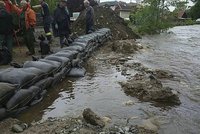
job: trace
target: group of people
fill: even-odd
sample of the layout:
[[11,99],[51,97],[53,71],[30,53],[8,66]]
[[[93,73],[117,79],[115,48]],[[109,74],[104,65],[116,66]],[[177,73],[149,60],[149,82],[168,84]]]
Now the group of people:
[[[26,0],[21,0],[19,6],[16,1],[12,2],[9,0],[0,0],[0,50],[2,46],[6,46],[10,52],[11,54],[12,52],[13,40],[16,36],[16,32],[13,26],[13,20],[12,13],[17,13],[19,20],[19,30],[22,32],[23,36],[24,42],[28,49],[27,55],[34,55],[35,53],[34,40],[35,42],[34,35],[34,29],[36,25],[36,14],[33,9],[38,8],[42,9],[41,10],[41,14],[43,18],[43,26],[46,36],[47,39],[50,43],[52,40],[52,34],[50,29],[53,24],[53,31],[57,31],[57,35],[60,39],[60,43],[61,47],[68,44],[68,40],[70,33],[71,35],[70,26],[70,17],[69,13],[67,9],[67,0],[60,0],[55,10],[54,9],[54,14],[51,16],[48,4],[43,0],[39,0],[40,5],[33,6],[31,7],[30,1]],[[86,34],[90,33],[94,31],[94,9],[90,6],[90,2],[86,0],[85,2],[84,0],[84,5],[86,9]]]

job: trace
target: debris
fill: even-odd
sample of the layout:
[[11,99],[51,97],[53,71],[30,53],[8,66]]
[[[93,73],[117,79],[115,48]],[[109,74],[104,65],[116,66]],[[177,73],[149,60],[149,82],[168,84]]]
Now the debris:
[[83,113],[83,117],[87,123],[97,126],[104,127],[105,125],[105,124],[101,118],[89,108],[88,108],[84,110]]
[[20,126],[20,125],[17,124],[13,125],[12,130],[12,131],[16,133],[20,133],[23,132],[24,129]]
[[133,78],[129,80],[125,83],[120,83],[126,94],[137,97],[138,98],[144,101],[153,101],[168,104],[175,104],[179,105],[180,103],[180,101],[177,95],[173,93],[171,88],[167,87],[163,87],[163,86],[160,80],[158,80],[155,76],[151,75],[150,76],[143,74],[140,75],[138,79],[138,74],[136,74]]
[[144,120],[143,123],[142,127],[143,127],[148,130],[150,130],[156,132],[158,131],[158,126],[157,126],[154,124],[153,123],[151,120],[152,119],[146,119],[148,120]]
[[106,124],[113,122],[112,121],[112,119],[108,117],[102,117],[103,122]]
[[112,46],[112,50],[116,52],[123,53],[125,54],[128,53],[132,54],[139,50],[139,48],[135,41],[133,40],[117,40],[113,42]]
[[124,105],[129,106],[134,105],[134,102],[131,100],[128,101],[123,103]]

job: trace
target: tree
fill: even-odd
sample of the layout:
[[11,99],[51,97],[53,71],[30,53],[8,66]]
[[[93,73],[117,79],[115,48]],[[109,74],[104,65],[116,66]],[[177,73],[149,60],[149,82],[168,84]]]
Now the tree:
[[195,4],[194,7],[193,5],[189,11],[189,13],[192,19],[196,19],[200,18],[200,11],[199,13],[200,9],[200,0],[194,0]]
[[131,14],[130,19],[130,20],[136,24],[138,28],[138,32],[142,33],[151,33],[149,34],[156,33],[160,33],[161,31],[166,29],[170,27],[170,24],[169,24],[167,19],[166,18],[167,14],[169,13],[168,4],[167,0],[143,0],[144,6],[135,13]]
[[176,10],[185,10],[187,7],[186,3],[187,4],[188,4],[188,0],[176,0],[174,1],[173,2],[172,0],[171,5],[175,7]]

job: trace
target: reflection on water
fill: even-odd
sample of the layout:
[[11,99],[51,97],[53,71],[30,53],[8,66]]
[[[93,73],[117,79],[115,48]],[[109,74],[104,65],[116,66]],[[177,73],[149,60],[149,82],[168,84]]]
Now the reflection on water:
[[[163,81],[163,84],[173,88],[179,92],[179,96],[182,104],[180,106],[163,109],[162,107],[156,107],[147,102],[141,102],[134,97],[126,96],[122,90],[118,82],[126,79],[117,69],[106,62],[106,58],[112,54],[105,53],[98,51],[97,54],[86,64],[87,73],[85,77],[76,79],[66,79],[58,86],[50,90],[42,102],[32,107],[20,115],[19,118],[29,122],[35,120],[46,119],[50,117],[75,116],[80,115],[83,109],[89,107],[93,110],[101,115],[111,117],[114,123],[126,123],[126,121],[132,117],[137,117],[130,123],[135,124],[139,123],[143,119],[154,116],[163,118],[157,118],[158,122],[162,122],[159,133],[170,134],[175,133],[177,134],[200,133],[200,84],[200,61],[199,63],[200,55],[200,26],[195,25],[193,26],[186,26],[176,27],[169,30],[168,33],[163,33],[159,35],[147,36],[140,40],[141,44],[145,44],[151,47],[149,49],[144,51],[139,54],[133,55],[133,59],[151,68],[157,68],[171,71],[176,77],[177,81],[171,81],[167,80]],[[131,106],[125,106],[123,103],[131,99],[135,104]]]

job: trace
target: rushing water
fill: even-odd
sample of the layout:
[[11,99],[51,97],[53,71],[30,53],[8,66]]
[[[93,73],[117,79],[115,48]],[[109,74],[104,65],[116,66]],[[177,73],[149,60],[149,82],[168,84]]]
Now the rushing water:
[[[47,119],[49,117],[75,116],[80,115],[83,109],[88,107],[103,116],[107,116],[111,117],[113,122],[117,124],[118,123],[125,124],[127,120],[133,117],[131,121],[132,124],[140,124],[142,119],[149,118],[149,115],[156,117],[157,120],[160,126],[159,133],[164,134],[196,134],[200,133],[200,75],[200,25],[195,25],[193,26],[181,26],[170,29],[167,33],[163,33],[159,35],[146,36],[141,40],[139,42],[150,47],[150,49],[146,49],[139,53],[133,55],[133,59],[141,63],[150,68],[169,70],[176,76],[177,81],[171,81],[167,80],[163,81],[164,85],[171,87],[178,91],[181,102],[181,105],[174,107],[162,108],[164,107],[156,107],[147,102],[141,102],[137,99],[126,95],[121,88],[118,82],[125,80],[126,78],[117,70],[115,66],[108,64],[108,56],[113,55],[110,53],[106,53],[99,51],[90,61],[86,66],[87,72],[86,76],[82,78],[64,80],[60,85],[50,90],[44,100],[40,103],[23,112],[19,117],[21,119],[29,122],[35,120]],[[131,99],[135,104],[131,106],[125,106],[123,103]]]

